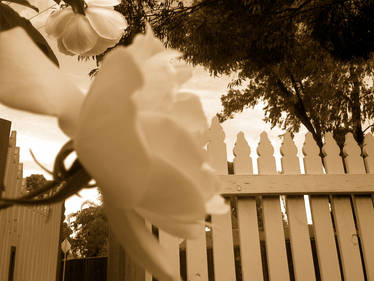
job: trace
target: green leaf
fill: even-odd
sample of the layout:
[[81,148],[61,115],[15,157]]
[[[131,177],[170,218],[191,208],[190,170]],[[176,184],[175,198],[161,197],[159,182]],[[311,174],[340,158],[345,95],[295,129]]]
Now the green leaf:
[[34,10],[37,12],[39,12],[39,9],[35,6],[29,3],[28,1],[24,0],[9,0],[6,2],[10,2],[25,6]]
[[54,53],[45,39],[40,33],[30,22],[30,21],[22,17],[15,11],[7,5],[0,3],[0,32],[5,31],[18,26],[22,27],[41,50],[52,62],[59,66],[59,63]]

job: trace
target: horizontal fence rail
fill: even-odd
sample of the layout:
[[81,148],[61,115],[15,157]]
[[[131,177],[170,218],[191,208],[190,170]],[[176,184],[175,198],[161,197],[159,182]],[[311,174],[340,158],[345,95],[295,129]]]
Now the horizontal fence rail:
[[345,194],[369,194],[374,193],[374,174],[356,175],[347,174],[343,175],[253,175],[249,176],[239,175],[223,175],[219,176],[222,184],[222,195],[236,195],[240,196],[255,195],[300,195]]

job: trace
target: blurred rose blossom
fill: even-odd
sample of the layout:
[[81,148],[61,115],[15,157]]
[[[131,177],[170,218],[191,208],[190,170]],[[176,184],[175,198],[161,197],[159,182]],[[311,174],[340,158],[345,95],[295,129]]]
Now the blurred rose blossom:
[[110,47],[113,47],[120,40],[127,25],[126,20],[122,14],[114,10],[113,7],[121,3],[117,0],[86,0],[87,6],[85,10],[85,15],[80,14],[73,11],[72,7],[61,7],[50,14],[47,20],[45,27],[46,33],[57,40],[58,47],[61,52],[67,55],[71,55],[92,56],[100,54]]
[[230,210],[218,193],[220,185],[206,161],[203,146],[205,142],[203,136],[208,127],[199,98],[191,93],[179,93],[179,87],[191,77],[191,70],[182,64],[172,65],[169,60],[178,53],[166,50],[149,29],[146,35],[138,35],[130,47],[117,47],[107,55],[86,96],[51,63],[19,27],[0,34],[0,100],[3,104],[19,109],[58,117],[60,129],[73,139],[79,160],[88,172],[102,189],[104,197],[104,208],[113,232],[127,252],[160,280],[180,280],[179,274],[169,263],[166,253],[145,225],[144,219],[170,234],[183,238],[195,238],[202,232],[206,213],[222,214]]

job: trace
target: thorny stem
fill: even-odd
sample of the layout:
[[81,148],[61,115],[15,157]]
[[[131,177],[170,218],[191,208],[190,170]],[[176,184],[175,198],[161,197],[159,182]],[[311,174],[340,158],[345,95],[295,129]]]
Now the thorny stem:
[[[51,204],[63,201],[74,194],[80,191],[81,189],[89,187],[94,187],[97,185],[89,185],[89,183],[92,179],[91,177],[77,159],[68,170],[65,168],[64,161],[74,150],[73,142],[71,140],[64,145],[56,156],[53,173],[54,179],[48,182],[40,188],[32,191],[27,194],[17,198],[0,198],[0,210],[13,206],[14,204],[23,205],[42,205]],[[34,198],[41,195],[47,195],[43,198]]]

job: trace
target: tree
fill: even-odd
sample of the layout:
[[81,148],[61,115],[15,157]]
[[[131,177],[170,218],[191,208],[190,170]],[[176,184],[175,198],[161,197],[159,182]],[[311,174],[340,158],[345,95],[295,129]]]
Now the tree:
[[47,183],[47,179],[41,174],[33,174],[27,177],[25,182],[26,184],[26,190],[30,192],[31,191],[38,189],[45,185]]
[[73,232],[71,228],[70,227],[67,222],[64,221],[62,226],[62,230],[61,241],[64,241],[66,239],[70,242],[68,243],[72,243],[72,238],[69,236],[71,236]]
[[[374,0],[312,0],[296,1],[286,0],[266,1],[222,0],[188,1],[147,1],[123,1],[118,8],[129,20],[130,25],[126,32],[124,45],[128,44],[136,29],[143,28],[145,19],[151,23],[156,33],[168,46],[179,49],[183,54],[183,58],[194,65],[202,65],[215,75],[237,72],[239,77],[230,84],[231,90],[221,98],[225,109],[219,116],[222,121],[249,106],[253,106],[260,101],[265,101],[266,121],[290,130],[296,132],[302,124],[309,130],[320,147],[322,146],[322,135],[328,131],[332,131],[341,146],[342,136],[350,130],[361,145],[364,132],[363,123],[373,118],[373,89],[371,84],[365,81],[373,76],[371,54],[374,49],[373,18]],[[136,26],[132,26],[131,22],[136,22]]]
[[74,213],[69,216],[70,226],[73,234],[71,240],[72,252],[75,256],[84,257],[88,257],[103,256],[107,255],[108,245],[108,234],[109,228],[107,220],[104,213],[102,205],[97,205],[91,202],[86,202],[82,204],[82,207],[88,203],[88,208],[82,208],[78,212]]

